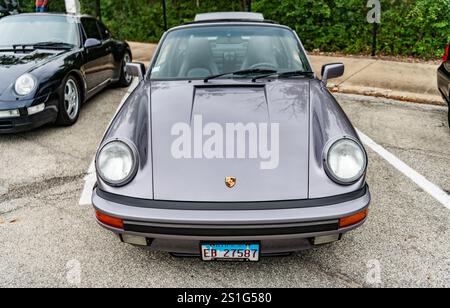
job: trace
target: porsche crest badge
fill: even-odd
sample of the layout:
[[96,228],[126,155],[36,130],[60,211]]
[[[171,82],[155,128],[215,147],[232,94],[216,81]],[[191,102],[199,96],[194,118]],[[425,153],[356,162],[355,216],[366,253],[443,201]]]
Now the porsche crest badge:
[[233,177],[229,176],[225,178],[225,183],[228,188],[232,188],[236,186],[237,181],[236,177]]

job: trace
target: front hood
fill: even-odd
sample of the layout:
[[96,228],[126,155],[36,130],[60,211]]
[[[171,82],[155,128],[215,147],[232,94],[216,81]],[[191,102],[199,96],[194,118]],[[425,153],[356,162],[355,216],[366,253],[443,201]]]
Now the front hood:
[[37,50],[30,53],[6,52],[0,51],[0,97],[15,81],[19,77],[23,74],[31,71],[35,68],[49,61],[60,54],[61,50],[57,52],[49,50]]
[[[238,84],[232,81],[216,81],[208,83],[168,82],[153,82],[151,92],[153,179],[154,198],[158,200],[220,202],[239,202],[308,199],[309,103],[309,81],[276,81],[268,83],[246,83]],[[228,176],[236,179],[236,185],[232,188],[227,187],[225,180]],[[237,134],[231,134],[237,129],[244,132],[246,137],[240,142]],[[246,132],[242,128],[251,130]]]

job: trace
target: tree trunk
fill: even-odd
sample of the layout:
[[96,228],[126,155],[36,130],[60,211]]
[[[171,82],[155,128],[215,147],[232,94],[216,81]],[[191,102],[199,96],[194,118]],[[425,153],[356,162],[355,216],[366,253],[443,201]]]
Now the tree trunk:
[[241,10],[242,11],[246,11],[246,1],[248,0],[240,0]]
[[166,0],[162,0],[163,17],[164,29],[166,32],[168,29],[167,12],[167,9]]
[[245,12],[246,11],[250,12],[251,10],[251,0],[240,0],[241,7],[241,11]]
[[102,20],[101,15],[101,5],[100,0],[96,0],[95,3],[95,10],[97,18],[101,21]]

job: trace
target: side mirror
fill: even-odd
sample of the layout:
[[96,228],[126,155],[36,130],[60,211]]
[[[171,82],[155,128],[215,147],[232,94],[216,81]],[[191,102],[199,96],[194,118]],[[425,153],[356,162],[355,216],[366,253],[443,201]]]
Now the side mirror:
[[87,49],[95,47],[101,46],[101,41],[97,39],[90,38],[88,39],[87,39],[84,45],[85,48]]
[[330,63],[332,64],[327,64],[322,67],[322,81],[326,86],[329,79],[337,78],[343,76],[345,71],[345,67],[343,63]]
[[139,81],[143,81],[144,80],[145,72],[145,65],[142,63],[133,62],[131,63],[127,63],[126,66],[126,70],[127,74],[134,77],[138,77]]

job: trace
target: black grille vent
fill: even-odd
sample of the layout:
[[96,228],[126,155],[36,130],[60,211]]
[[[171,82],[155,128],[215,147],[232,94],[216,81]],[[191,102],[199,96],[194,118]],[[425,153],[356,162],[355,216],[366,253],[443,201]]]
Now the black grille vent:
[[0,129],[12,129],[13,127],[13,122],[11,121],[0,121]]

